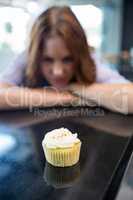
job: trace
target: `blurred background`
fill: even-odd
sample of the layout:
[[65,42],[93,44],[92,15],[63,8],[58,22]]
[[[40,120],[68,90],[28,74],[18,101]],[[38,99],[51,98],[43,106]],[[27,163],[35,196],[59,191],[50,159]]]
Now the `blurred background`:
[[47,8],[52,5],[69,5],[72,9],[78,18],[86,33],[89,45],[92,47],[92,51],[95,51],[99,57],[103,62],[107,62],[111,68],[117,69],[120,73],[130,80],[133,80],[133,27],[132,23],[133,15],[133,0],[57,0],[0,0],[0,72],[6,68],[12,61],[15,57],[25,49],[29,32],[32,25],[34,21],[41,12]]

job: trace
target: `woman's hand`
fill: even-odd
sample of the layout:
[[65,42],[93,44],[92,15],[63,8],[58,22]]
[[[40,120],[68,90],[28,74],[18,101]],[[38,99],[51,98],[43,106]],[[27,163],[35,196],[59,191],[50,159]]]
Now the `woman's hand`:
[[78,83],[75,83],[68,85],[66,89],[68,91],[69,91],[78,96],[83,97],[85,96],[84,91],[86,86],[82,84]]
[[79,104],[83,106],[85,105],[86,106],[92,106],[90,107],[94,106],[98,105],[94,102],[93,98],[92,98],[88,96],[89,90],[89,84],[88,86],[83,84],[77,83],[73,84],[70,84],[67,88],[67,90],[71,92],[73,94],[79,97],[80,98],[80,102]]
[[78,104],[77,102],[79,101],[79,97],[77,96],[76,96],[70,92],[68,91],[54,91],[47,89],[45,92],[45,102],[46,102],[48,106],[57,106],[55,105],[65,106],[69,105],[70,106],[74,106]]

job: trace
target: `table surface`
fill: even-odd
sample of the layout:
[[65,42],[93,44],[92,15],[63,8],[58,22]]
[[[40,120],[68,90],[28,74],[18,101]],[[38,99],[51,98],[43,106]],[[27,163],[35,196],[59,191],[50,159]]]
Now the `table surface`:
[[[81,200],[82,198],[85,200],[101,200],[108,186],[113,173],[119,161],[122,156],[127,144],[130,139],[133,132],[133,115],[128,116],[110,112],[100,108],[57,108],[37,109],[17,111],[6,111],[0,113],[0,200],[39,200],[43,199],[52,200]],[[80,161],[74,167],[60,168],[51,166],[46,162],[41,143],[46,132],[59,127],[65,127],[69,129],[73,132],[77,132],[82,142]]]
[[131,156],[125,172],[124,176],[120,185],[120,187],[117,195],[116,200],[133,200],[133,152]]

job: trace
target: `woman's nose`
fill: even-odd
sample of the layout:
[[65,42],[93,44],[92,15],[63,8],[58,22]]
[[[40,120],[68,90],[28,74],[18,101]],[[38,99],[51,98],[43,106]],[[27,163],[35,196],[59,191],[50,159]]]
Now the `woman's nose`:
[[57,64],[55,64],[53,68],[53,75],[56,76],[62,76],[63,74],[63,67],[61,65]]

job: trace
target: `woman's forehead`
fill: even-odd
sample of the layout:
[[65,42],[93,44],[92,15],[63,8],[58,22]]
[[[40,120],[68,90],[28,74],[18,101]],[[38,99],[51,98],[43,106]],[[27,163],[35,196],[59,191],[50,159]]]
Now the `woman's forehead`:
[[47,55],[45,54],[55,54],[53,55],[57,54],[64,55],[69,55],[71,54],[68,48],[67,47],[67,46],[64,40],[59,36],[55,36],[48,38],[45,42],[43,53],[43,54]]

